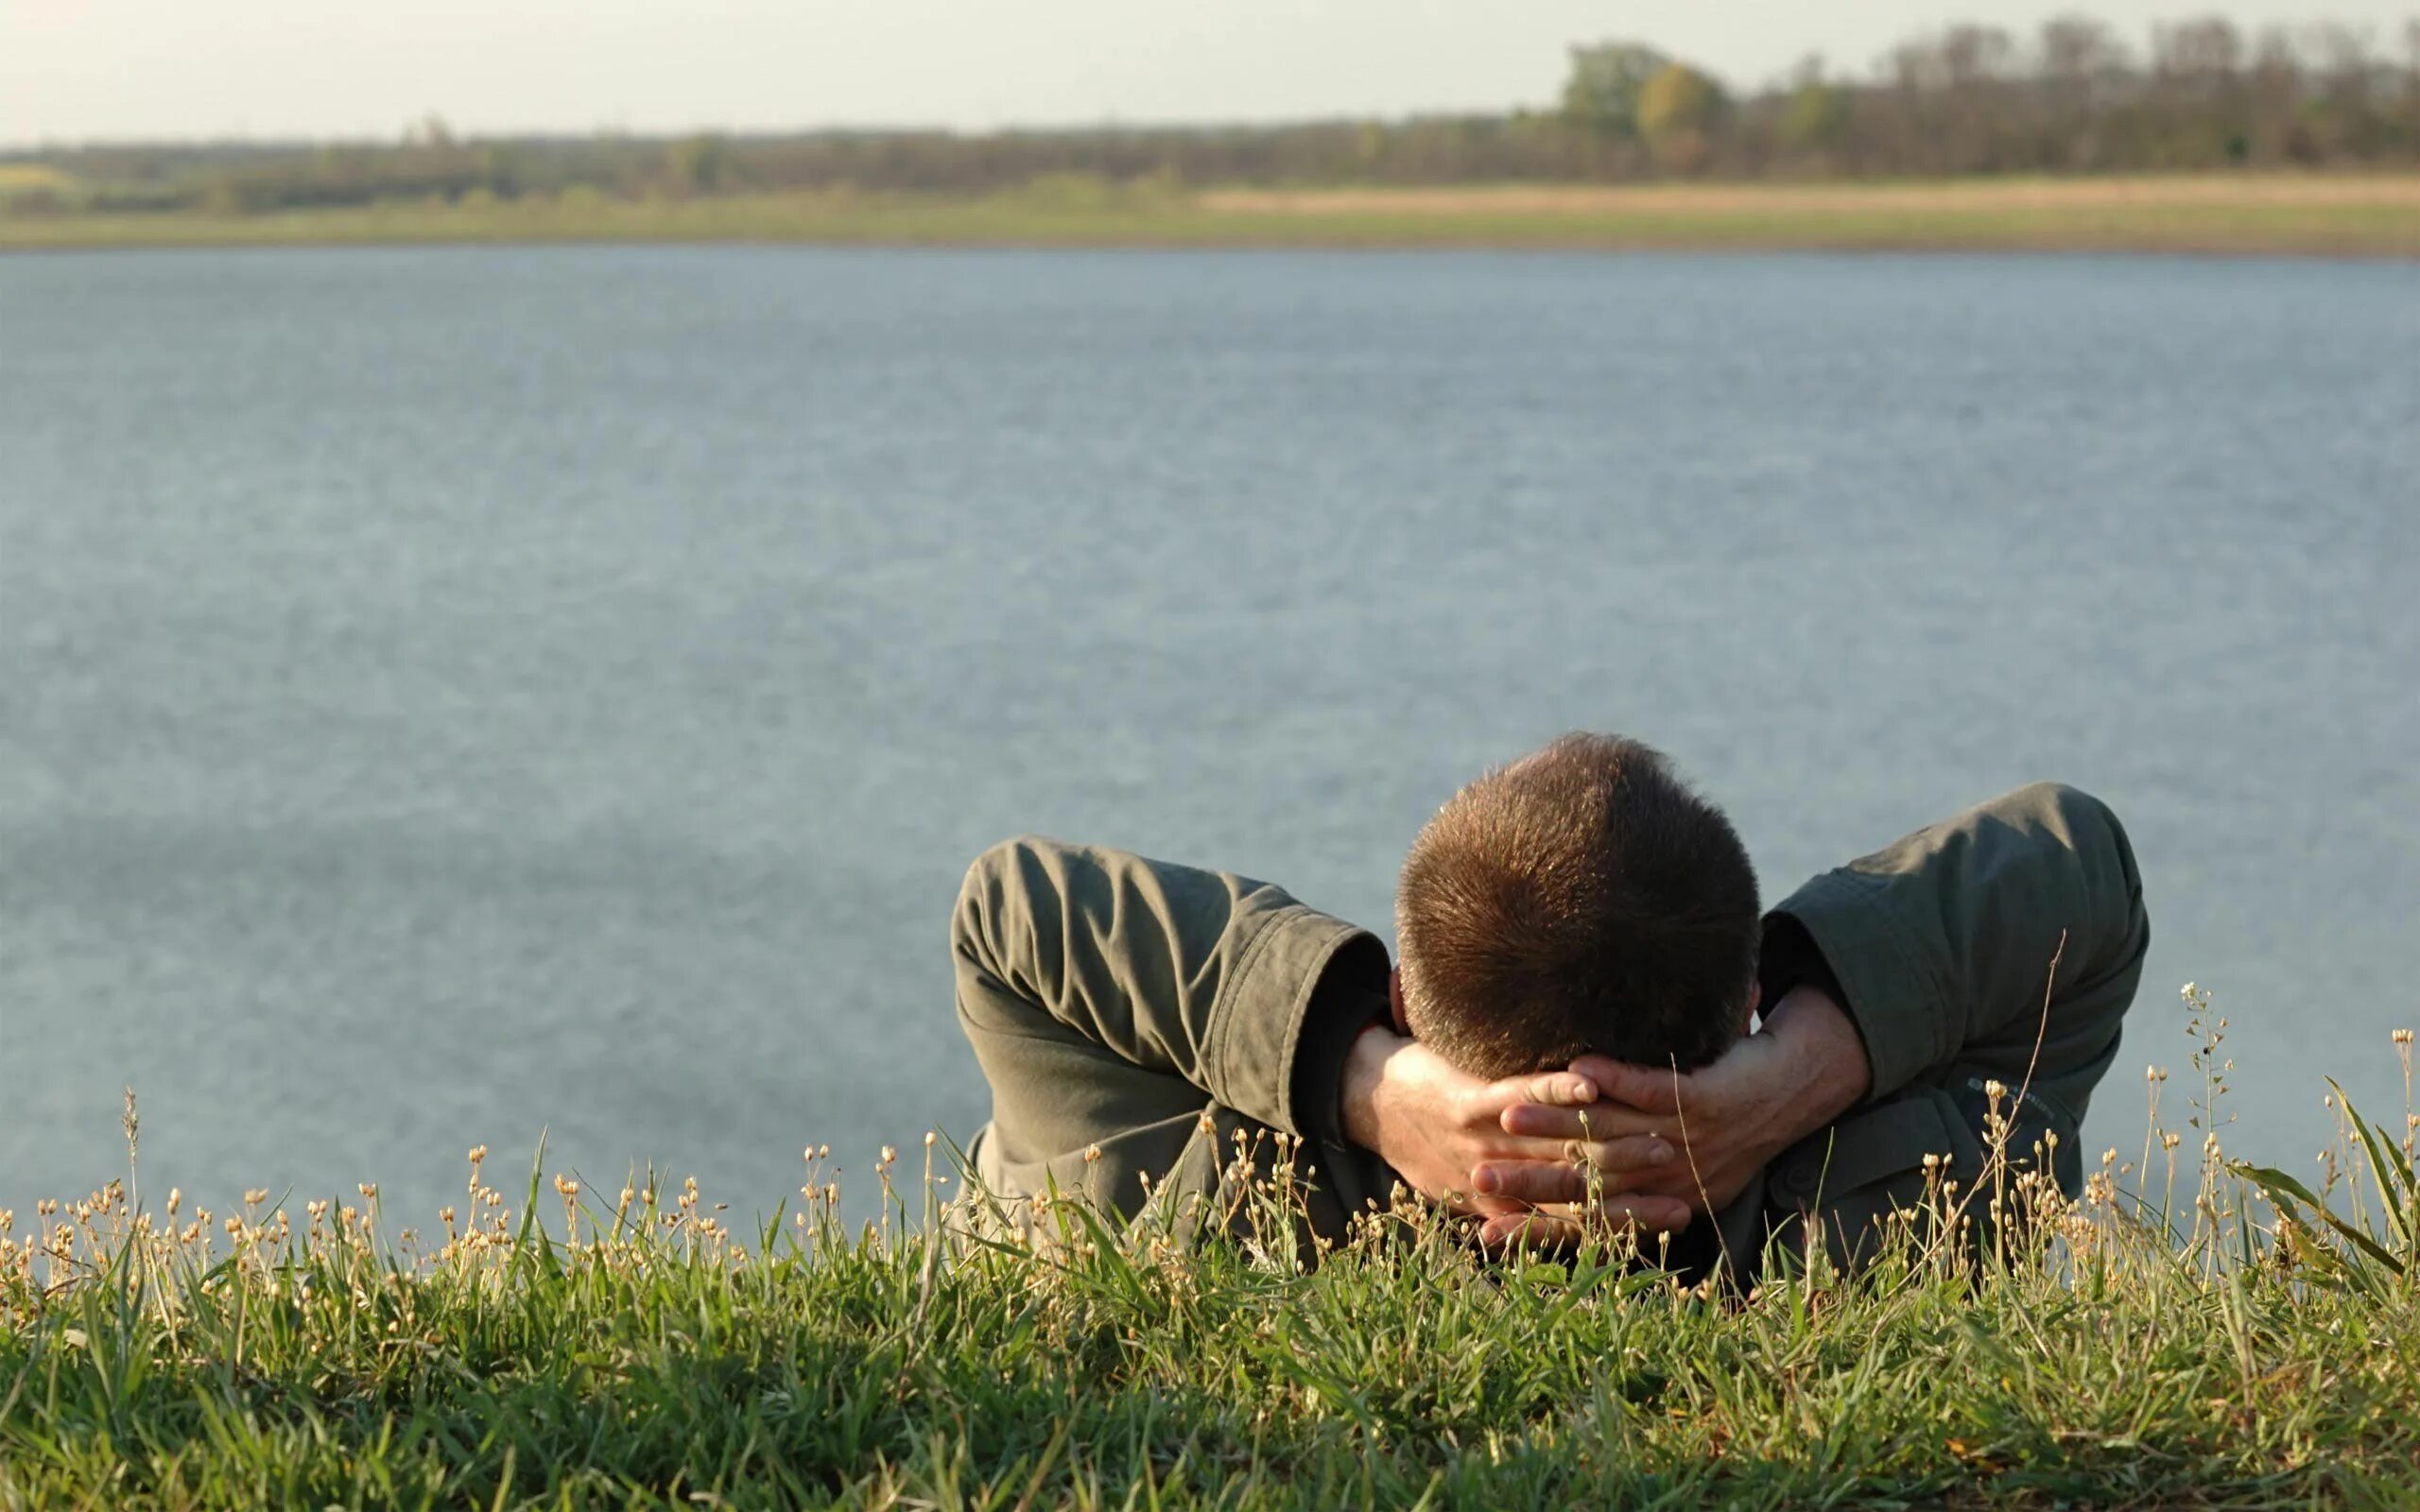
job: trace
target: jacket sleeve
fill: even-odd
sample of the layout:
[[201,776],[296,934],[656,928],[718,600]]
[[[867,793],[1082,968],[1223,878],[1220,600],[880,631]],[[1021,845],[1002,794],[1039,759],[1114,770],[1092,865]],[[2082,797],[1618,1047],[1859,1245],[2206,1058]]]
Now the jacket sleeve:
[[1768,992],[1811,978],[1838,988],[1837,995],[1863,1036],[1873,1075],[1869,1101],[1879,1101],[1920,1080],[1995,1078],[2053,1103],[2069,1126],[2081,1121],[2091,1090],[2116,1052],[2122,1017],[2138,982],[2150,936],[2136,864],[2123,830],[2106,804],[2071,787],[2041,782],[1996,798],[1806,884],[1772,912],[1764,973]]
[[1063,1100],[1082,1092],[1067,1084],[1055,1045],[1099,1050],[1128,1066],[1180,1079],[1219,1105],[1289,1134],[1314,1138],[1335,1116],[1306,1081],[1305,1107],[1297,1107],[1294,1068],[1299,1045],[1324,1040],[1315,1029],[1314,989],[1329,964],[1345,954],[1374,955],[1383,975],[1384,949],[1369,933],[1303,904],[1271,884],[1108,850],[1029,836],[1002,843],[977,858],[964,882],[952,928],[960,979],[959,1005],[995,1088],[1028,1099]]

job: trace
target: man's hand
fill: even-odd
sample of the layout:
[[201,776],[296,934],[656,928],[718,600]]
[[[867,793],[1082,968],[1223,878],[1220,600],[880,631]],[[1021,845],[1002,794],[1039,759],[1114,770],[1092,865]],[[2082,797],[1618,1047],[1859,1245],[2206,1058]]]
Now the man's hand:
[[[1585,1056],[1571,1066],[1603,1095],[1583,1107],[1530,1098],[1504,1108],[1501,1124],[1509,1134],[1559,1142],[1551,1160],[1494,1156],[1472,1169],[1471,1188],[1486,1203],[1512,1202],[1548,1210],[1527,1220],[1525,1243],[1559,1243],[1574,1236],[1554,1209],[1587,1200],[1593,1183],[1599,1194],[1677,1200],[1697,1211],[1715,1211],[1739,1194],[1759,1169],[1792,1143],[1828,1123],[1865,1095],[1871,1070],[1857,1030],[1839,1005],[1818,989],[1804,987],[1783,997],[1760,1028],[1710,1065],[1688,1074]],[[1484,1239],[1497,1244],[1524,1235],[1520,1217],[1490,1207]]]
[[[1596,1101],[1599,1089],[1585,1076],[1566,1070],[1484,1083],[1459,1071],[1426,1047],[1374,1024],[1357,1040],[1347,1058],[1340,1093],[1345,1133],[1353,1142],[1375,1152],[1422,1195],[1454,1210],[1516,1220],[1530,1213],[1531,1203],[1511,1194],[1490,1194],[1473,1191],[1473,1172],[1500,1165],[1523,1170],[1538,1162],[1566,1160],[1566,1137],[1526,1135],[1512,1127],[1507,1115],[1518,1107],[1568,1114]],[[1662,1194],[1609,1194],[1595,1217],[1598,1223],[1666,1229],[1682,1227],[1689,1217],[1687,1202]]]

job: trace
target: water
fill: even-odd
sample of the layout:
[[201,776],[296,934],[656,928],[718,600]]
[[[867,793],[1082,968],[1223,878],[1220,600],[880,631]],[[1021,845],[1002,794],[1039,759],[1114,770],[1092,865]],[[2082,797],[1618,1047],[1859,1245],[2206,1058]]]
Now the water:
[[516,1174],[538,1138],[599,1188],[648,1157],[752,1212],[797,1187],[801,1146],[828,1141],[862,1177],[876,1144],[978,1123],[985,1098],[951,1016],[944,922],[964,861],[991,839],[1031,829],[1248,870],[1342,915],[1384,924],[1395,862],[1424,815],[1472,771],[1573,726],[1636,731],[1666,747],[1735,813],[1771,892],[2004,786],[2049,775],[2100,792],[2131,824],[2155,921],[2146,989],[2089,1138],[2136,1149],[2147,1061],[2186,1069],[2176,984],[2198,978],[2231,1017],[2242,1149],[2308,1164],[2326,1071],[2384,1110],[2402,1100],[2387,1031],[2420,1021],[2409,963],[2419,887],[2420,272],[2407,266],[2134,259],[983,253],[603,249],[199,252],[0,258],[0,1205],[85,1189],[123,1169],[120,1087],[141,1093],[147,1185],[326,1193],[378,1179],[392,1211],[427,1221],[477,1140]]

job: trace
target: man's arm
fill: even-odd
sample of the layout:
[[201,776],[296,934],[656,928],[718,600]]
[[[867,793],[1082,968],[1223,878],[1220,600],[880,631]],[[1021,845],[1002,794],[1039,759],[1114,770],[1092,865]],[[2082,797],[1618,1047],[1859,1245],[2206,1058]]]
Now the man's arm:
[[2122,1016],[2138,982],[2150,935],[2139,873],[2124,830],[2104,803],[2071,787],[2038,782],[1989,801],[1806,884],[1774,912],[1802,931],[1812,953],[1768,963],[1769,977],[1826,978],[1861,1036],[1872,1071],[1871,1099],[1885,1098],[1920,1078],[1939,1078],[1956,1064],[2061,1101],[2071,1121],[2081,1121],[2090,1090],[2117,1047]]
[[1314,1008],[1314,988],[1331,964],[1355,956],[1384,984],[1385,951],[1372,935],[1297,902],[1280,888],[1236,875],[1151,860],[1126,852],[1028,836],[994,846],[975,861],[964,881],[951,928],[960,1014],[1002,1110],[1004,1097],[1036,1129],[1086,1123],[1056,1112],[1085,1113],[1095,1075],[1069,1058],[1069,1051],[1103,1053],[1087,1063],[1121,1066],[1180,1082],[1200,1094],[1194,1106],[1214,1103],[1288,1134],[1304,1134],[1305,1120],[1293,1096],[1292,1059]]

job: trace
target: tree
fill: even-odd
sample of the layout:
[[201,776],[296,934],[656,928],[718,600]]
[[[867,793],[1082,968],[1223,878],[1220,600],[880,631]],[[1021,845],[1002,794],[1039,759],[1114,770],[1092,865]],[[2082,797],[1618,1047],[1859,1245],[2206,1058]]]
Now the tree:
[[1839,145],[1848,129],[1851,106],[1851,90],[1827,80],[1824,61],[1820,55],[1808,54],[1770,93],[1778,95],[1779,112],[1773,118],[1775,134],[1784,146],[1803,152],[1824,152]]
[[666,150],[666,165],[674,192],[681,195],[710,194],[725,187],[732,177],[732,154],[725,139],[714,133],[700,133],[673,142]]
[[2187,81],[2202,94],[2211,94],[2241,66],[2243,50],[2240,32],[2225,18],[2212,16],[2155,26],[2153,34],[2154,67],[2167,77]]
[[1662,161],[1685,169],[1700,166],[1707,153],[1709,134],[1724,104],[1720,86],[1710,77],[1682,62],[1669,62],[1650,77],[1640,89],[1636,109],[1637,129]]
[[2125,44],[2106,23],[2087,16],[2069,14],[2046,20],[2041,28],[2039,48],[2041,73],[2046,79],[2073,87],[2078,94],[2086,94],[2098,80],[2124,72],[2129,63]]
[[1607,137],[1631,140],[1639,134],[1639,98],[1648,82],[1669,63],[1668,56],[1641,43],[1610,42],[1570,49],[1571,70],[1563,93],[1563,112],[1575,125]]
[[1950,26],[1943,32],[1937,45],[1946,85],[1952,88],[1967,88],[2007,77],[2014,70],[2018,53],[2011,34],[1996,26],[1962,24]]

